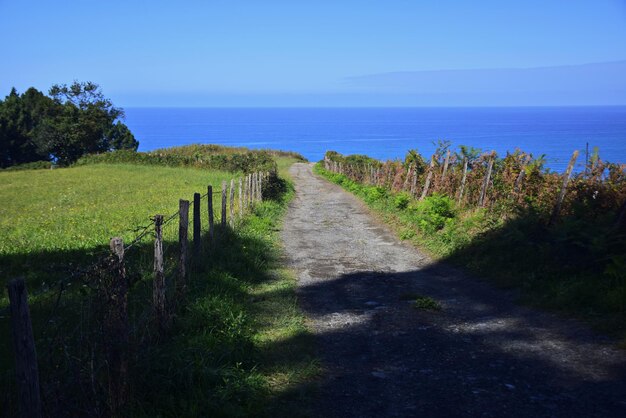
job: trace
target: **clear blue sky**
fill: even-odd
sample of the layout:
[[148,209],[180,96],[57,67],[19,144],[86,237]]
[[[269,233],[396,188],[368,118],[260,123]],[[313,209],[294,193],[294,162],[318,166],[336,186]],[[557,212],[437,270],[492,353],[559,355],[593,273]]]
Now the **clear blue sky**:
[[[46,90],[53,83],[87,80],[97,82],[121,106],[315,105],[388,104],[404,105],[515,104],[481,91],[459,93],[442,85],[441,90],[420,96],[422,79],[418,72],[447,70],[528,68],[626,61],[626,1],[622,0],[430,1],[402,0],[354,1],[350,0],[162,1],[91,1],[87,0],[63,1],[0,0],[0,94],[5,95],[13,85],[22,91],[30,85]],[[601,97],[562,95],[556,102],[550,94],[550,81],[538,78],[542,92],[518,104],[578,104],[602,102]],[[367,84],[368,76],[399,72],[417,72],[406,93],[379,83]],[[621,94],[607,101],[626,104],[625,77],[616,77],[614,90]],[[602,74],[597,78],[615,77]]]

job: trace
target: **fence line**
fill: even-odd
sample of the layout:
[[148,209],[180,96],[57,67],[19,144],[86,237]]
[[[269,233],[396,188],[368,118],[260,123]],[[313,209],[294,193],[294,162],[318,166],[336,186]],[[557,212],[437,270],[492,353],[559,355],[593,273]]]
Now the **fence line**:
[[[207,197],[208,227],[208,238],[213,246],[217,235],[214,229],[213,194],[222,194],[221,221],[222,228],[236,229],[235,206],[239,207],[239,219],[258,202],[262,201],[262,186],[267,174],[258,172],[238,179],[239,191],[239,205],[235,201],[235,179],[230,180],[230,212],[226,214],[227,198],[225,181],[220,192],[209,185],[205,194],[194,193],[193,203],[181,198],[179,202],[179,210],[168,216],[158,214],[150,218],[150,223],[133,229],[138,234],[126,244],[121,238],[112,238],[109,250],[90,265],[76,270],[68,276],[44,287],[27,298],[26,284],[22,278],[9,281],[9,306],[0,312],[0,318],[9,317],[14,325],[12,331],[16,360],[16,379],[20,416],[41,416],[42,408],[40,380],[29,300],[45,301],[40,298],[49,295],[54,298],[54,303],[45,323],[46,327],[56,324],[56,331],[49,339],[48,353],[53,353],[54,344],[58,343],[62,328],[56,320],[63,296],[74,282],[79,278],[83,286],[99,295],[96,299],[102,304],[94,310],[88,302],[88,321],[99,323],[103,333],[101,344],[107,370],[107,412],[116,416],[128,402],[128,349],[131,334],[136,333],[137,329],[131,330],[128,313],[128,302],[129,292],[134,283],[127,275],[126,266],[131,250],[135,248],[149,236],[154,237],[151,302],[149,312],[141,316],[138,321],[142,326],[151,316],[160,334],[167,330],[171,322],[173,312],[184,302],[189,274],[188,233],[189,223],[193,228],[193,269],[202,254],[201,227],[201,200]],[[169,260],[166,256],[173,247],[165,245],[164,235],[165,227],[178,217],[178,256],[174,263],[175,270],[174,295],[168,304],[166,272]],[[81,307],[78,326],[65,333],[65,338],[71,338],[84,327],[81,323],[85,320]],[[193,207],[193,218],[189,219],[189,207]],[[70,361],[80,361],[76,358]]]
[[[533,159],[532,155],[519,151],[501,158],[494,151],[480,155],[471,153],[462,148],[460,153],[454,153],[446,146],[438,149],[427,164],[425,158],[412,151],[408,153],[404,162],[396,161],[383,162],[361,156],[344,156],[332,151],[327,152],[323,161],[323,168],[330,172],[343,175],[356,182],[385,188],[395,192],[405,192],[419,201],[434,193],[446,195],[461,204],[479,207],[493,207],[497,202],[511,200],[517,205],[526,205],[538,201],[549,225],[555,223],[560,214],[570,209],[577,199],[595,199],[600,195],[606,202],[605,206],[616,209],[625,206],[626,194],[626,164],[618,164],[602,161],[597,155],[582,166],[576,164],[577,150],[573,155],[564,173],[560,174],[543,168],[547,160],[543,157]],[[585,167],[573,177],[575,167]]]

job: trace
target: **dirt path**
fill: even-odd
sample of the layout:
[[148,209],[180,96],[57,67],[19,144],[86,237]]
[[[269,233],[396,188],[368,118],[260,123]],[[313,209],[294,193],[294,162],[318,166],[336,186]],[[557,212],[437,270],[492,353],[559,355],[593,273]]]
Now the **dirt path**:
[[[606,342],[578,324],[514,305],[510,295],[468,277],[453,269],[431,262],[414,249],[398,241],[389,231],[374,220],[361,202],[338,187],[314,176],[309,164],[296,164],[290,169],[296,183],[297,195],[286,218],[283,233],[288,262],[298,272],[300,301],[319,340],[320,354],[325,370],[320,382],[321,389],[313,404],[317,414],[324,417],[449,416],[626,417],[626,352],[610,348]],[[440,312],[417,310],[405,299],[411,294],[428,295],[440,302],[443,308]]]

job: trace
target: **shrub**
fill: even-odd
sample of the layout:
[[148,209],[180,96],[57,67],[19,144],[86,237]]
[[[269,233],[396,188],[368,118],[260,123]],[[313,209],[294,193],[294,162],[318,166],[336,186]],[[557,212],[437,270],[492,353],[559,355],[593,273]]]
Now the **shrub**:
[[397,209],[401,209],[402,210],[406,209],[411,199],[411,195],[409,193],[405,192],[399,192],[395,197],[394,201],[394,205]]
[[52,168],[52,163],[49,161],[37,161],[11,166],[3,170],[10,171],[27,170],[44,169],[48,169]]
[[448,224],[452,222],[456,215],[454,207],[454,201],[445,195],[435,194],[414,205],[412,208],[416,213],[418,227],[425,232],[429,233],[433,233],[442,229]]
[[[160,165],[172,167],[192,167],[196,168],[248,173],[256,171],[275,171],[276,164],[270,153],[263,151],[252,151],[244,149],[238,152],[215,146],[203,146],[192,145],[187,148],[181,147],[145,152],[139,152],[124,150],[84,156],[77,161],[75,165],[85,165],[103,163],[126,163],[148,165]],[[223,154],[214,153],[222,150]]]
[[437,301],[430,297],[426,296],[417,296],[414,301],[413,306],[417,309],[429,310],[433,311],[437,311],[441,310],[441,305]]
[[374,186],[376,187],[371,187],[367,189],[366,194],[366,200],[370,203],[380,200],[384,199],[387,195],[387,192],[385,188],[378,186]]

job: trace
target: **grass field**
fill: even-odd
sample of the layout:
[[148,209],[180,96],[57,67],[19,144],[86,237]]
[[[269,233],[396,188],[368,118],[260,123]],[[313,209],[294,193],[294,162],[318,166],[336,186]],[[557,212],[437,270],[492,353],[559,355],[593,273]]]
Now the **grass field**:
[[[117,235],[129,241],[135,234],[134,228],[147,223],[153,214],[169,214],[178,210],[178,198],[192,199],[194,192],[206,193],[207,184],[219,188],[223,180],[228,180],[238,176],[225,172],[180,168],[154,167],[127,165],[94,165],[81,167],[15,172],[0,172],[0,199],[3,203],[0,207],[0,257],[16,254],[26,254],[52,250],[92,249],[107,245],[110,238]],[[5,278],[7,273],[3,270],[2,274]]]
[[[130,340],[137,341],[131,361],[131,402],[129,406],[133,416],[191,416],[292,415],[296,402],[300,411],[306,411],[302,398],[308,391],[317,367],[311,352],[311,341],[295,299],[295,278],[279,264],[281,249],[277,232],[281,217],[292,194],[288,181],[287,191],[277,199],[260,203],[237,226],[234,232],[228,229],[220,232],[219,245],[211,248],[191,276],[187,304],[178,314],[166,338],[153,339],[148,331],[135,331]],[[176,213],[180,197],[191,200],[194,192],[206,193],[208,183],[219,189],[222,181],[240,177],[237,173],[181,168],[119,164],[99,164],[64,169],[0,172],[0,277],[3,282],[15,276],[25,276],[31,293],[68,274],[78,266],[91,262],[97,255],[107,251],[109,238],[120,235],[127,242],[139,233],[136,227],[149,224],[151,215]],[[96,405],[94,415],[106,409],[101,393],[73,380],[71,365],[46,352],[47,334],[41,332],[48,324],[49,305],[44,296],[31,298],[33,321],[40,357],[44,401],[47,406],[77,412]],[[140,281],[133,289],[129,309],[133,328],[141,323],[141,314],[150,306],[152,241],[149,236],[136,247],[128,272]],[[8,302],[4,291],[0,300],[0,386],[0,416],[15,413],[15,394],[8,320],[1,312]],[[89,296],[69,288],[64,297],[63,311],[73,323],[83,321]],[[173,257],[177,238],[177,222],[165,229],[165,246]],[[294,159],[287,157],[277,157],[278,168],[284,174]],[[202,204],[203,232],[207,230],[205,200]],[[79,358],[83,351],[70,347],[69,351]],[[215,195],[216,216],[219,220],[218,199]],[[50,387],[49,376],[59,379]],[[68,370],[59,373],[59,364]],[[63,401],[57,399],[62,388]]]

